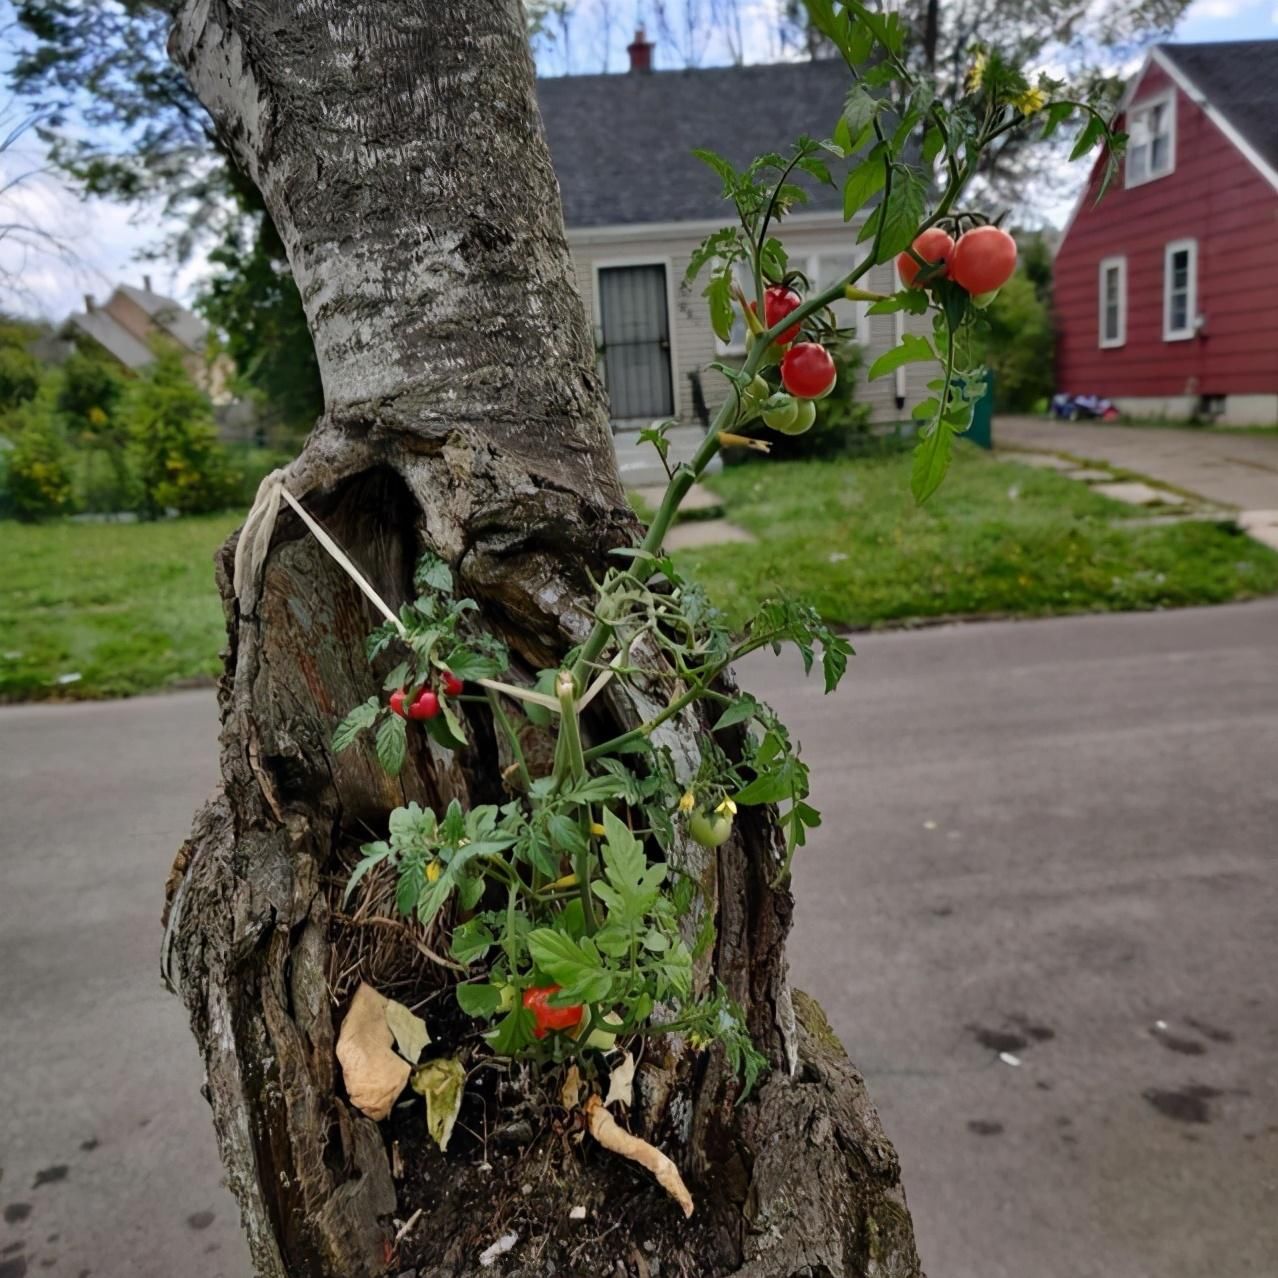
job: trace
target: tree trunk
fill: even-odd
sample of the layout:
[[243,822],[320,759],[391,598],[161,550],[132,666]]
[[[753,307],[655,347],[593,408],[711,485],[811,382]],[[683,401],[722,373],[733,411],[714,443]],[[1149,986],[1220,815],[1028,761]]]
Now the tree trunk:
[[[447,1157],[425,1139],[420,1109],[377,1125],[347,1104],[334,1060],[335,1028],[356,978],[430,1000],[450,978],[394,929],[379,941],[338,913],[351,851],[401,803],[489,802],[500,795],[500,757],[481,715],[470,718],[471,746],[452,754],[420,737],[399,780],[390,782],[367,751],[330,752],[335,720],[381,685],[363,658],[363,637],[378,619],[353,585],[287,508],[278,521],[260,582],[234,595],[234,537],[217,557],[230,639],[221,687],[223,788],[199,814],[170,881],[164,968],[189,1008],[223,1156],[262,1278],[351,1278],[408,1270],[432,1276],[477,1274],[918,1275],[919,1267],[895,1158],[862,1085],[815,1004],[788,991],[784,954],[792,898],[771,886],[780,847],[770,811],[748,809],[723,848],[672,850],[700,880],[717,914],[717,942],[696,975],[702,989],[716,976],[745,1010],[753,1037],[773,1068],[744,1104],[721,1058],[674,1039],[649,1042],[629,1125],[668,1152],[683,1169],[699,1208],[688,1223],[643,1172],[573,1134],[572,1116],[541,1100],[546,1081],[515,1067],[470,1097]],[[587,632],[592,588],[610,550],[638,534],[619,485],[592,344],[573,279],[518,0],[188,0],[177,16],[170,49],[213,116],[220,137],[261,190],[301,289],[322,372],[327,408],[286,480],[394,607],[409,597],[414,560],[427,548],[446,559],[524,675],[555,662]],[[588,726],[605,736],[636,723],[645,710],[614,689]],[[664,740],[689,771],[696,761],[698,721],[688,714],[670,724]],[[507,1232],[519,1242],[490,1269],[478,1256]],[[420,1222],[395,1245],[396,1225],[421,1208]],[[425,1014],[446,1018],[442,996]]]

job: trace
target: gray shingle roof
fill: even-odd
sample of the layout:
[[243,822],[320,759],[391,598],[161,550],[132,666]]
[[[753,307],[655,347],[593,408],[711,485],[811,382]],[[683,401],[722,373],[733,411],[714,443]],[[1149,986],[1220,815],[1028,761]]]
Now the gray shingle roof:
[[79,312],[70,315],[60,331],[67,336],[73,335],[68,330],[77,330],[96,341],[112,355],[129,369],[140,369],[150,363],[154,357],[150,349],[102,309],[96,309],[89,313]]
[[[549,78],[538,81],[537,90],[552,159],[559,180],[567,226],[577,227],[722,218],[730,210],[720,198],[721,180],[690,153],[695,148],[713,148],[739,167],[761,153],[786,150],[798,136],[829,137],[851,84],[846,66],[839,60],[780,64]],[[841,192],[805,178],[812,201],[805,209],[840,210]]]
[[1159,50],[1187,76],[1269,164],[1278,167],[1278,39],[1161,45]]
[[207,327],[202,319],[173,299],[158,294],[148,289],[122,284],[118,290],[136,303],[161,327],[190,351],[202,354],[207,340]]

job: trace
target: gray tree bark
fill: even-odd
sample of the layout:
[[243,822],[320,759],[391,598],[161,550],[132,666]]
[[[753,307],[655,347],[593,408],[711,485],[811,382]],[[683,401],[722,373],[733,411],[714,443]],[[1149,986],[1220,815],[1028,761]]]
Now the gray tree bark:
[[[361,646],[376,617],[353,585],[286,509],[275,530],[260,589],[236,598],[229,579],[235,538],[217,556],[230,640],[222,685],[222,788],[198,815],[169,882],[165,969],[190,1012],[224,1161],[262,1278],[352,1278],[411,1269],[424,1276],[639,1273],[699,1275],[912,1277],[920,1273],[897,1163],[857,1074],[814,1003],[788,990],[784,953],[792,898],[771,886],[780,848],[772,815],[751,808],[722,849],[671,849],[699,878],[716,913],[717,941],[696,979],[721,981],[745,1009],[753,1037],[773,1069],[744,1104],[720,1057],[661,1040],[648,1048],[630,1125],[678,1161],[699,1205],[689,1223],[641,1171],[570,1134],[571,1117],[543,1103],[544,1082],[516,1069],[484,1100],[482,1148],[455,1141],[446,1158],[393,1122],[377,1126],[346,1103],[334,1059],[335,1032],[360,955],[335,907],[346,855],[400,803],[489,802],[501,792],[497,748],[479,715],[470,722],[473,745],[455,754],[417,743],[399,781],[388,781],[368,754],[330,752],[335,719],[379,688]],[[327,410],[286,477],[394,607],[409,596],[413,563],[425,548],[444,557],[524,673],[553,664],[586,633],[592,586],[609,550],[637,537],[616,473],[601,384],[566,245],[555,179],[543,141],[520,0],[185,0],[170,45],[236,160],[260,187],[300,286],[323,374]],[[635,722],[658,687],[608,699],[592,727],[606,736]],[[698,720],[674,720],[666,741],[687,766],[696,760]],[[414,953],[420,996],[446,987],[447,974]],[[521,1240],[494,1268],[480,1268],[478,1254],[506,1231]],[[394,1247],[394,1223],[422,1207],[425,1222]],[[590,1206],[590,1226],[569,1223],[569,1207]]]

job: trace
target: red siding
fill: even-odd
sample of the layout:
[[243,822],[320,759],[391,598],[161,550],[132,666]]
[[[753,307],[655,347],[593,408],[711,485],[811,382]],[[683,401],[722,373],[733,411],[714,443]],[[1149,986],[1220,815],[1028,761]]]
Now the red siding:
[[[1099,206],[1094,204],[1101,168],[1094,169],[1085,198],[1058,251],[1055,267],[1055,298],[1058,325],[1057,384],[1061,391],[1129,397],[1278,393],[1278,193],[1205,114],[1179,89],[1176,95],[1175,169],[1169,176],[1125,190],[1121,170]],[[1198,312],[1207,320],[1202,334],[1192,339],[1169,342],[1163,340],[1164,252],[1169,241],[1197,239]],[[1127,258],[1127,317],[1125,346],[1099,348],[1099,264],[1103,258],[1121,255]],[[1137,103],[1165,91],[1172,83],[1161,67],[1150,65],[1133,100]]]

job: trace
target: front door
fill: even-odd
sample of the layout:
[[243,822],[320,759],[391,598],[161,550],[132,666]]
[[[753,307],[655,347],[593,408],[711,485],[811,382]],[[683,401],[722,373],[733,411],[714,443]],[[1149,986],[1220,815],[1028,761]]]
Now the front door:
[[663,264],[600,268],[598,275],[600,322],[605,379],[610,399],[611,417],[614,423],[644,425],[654,419],[670,417],[674,412],[666,270]]

